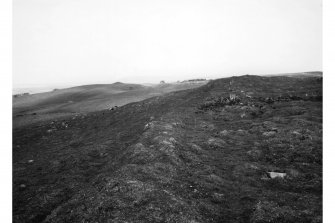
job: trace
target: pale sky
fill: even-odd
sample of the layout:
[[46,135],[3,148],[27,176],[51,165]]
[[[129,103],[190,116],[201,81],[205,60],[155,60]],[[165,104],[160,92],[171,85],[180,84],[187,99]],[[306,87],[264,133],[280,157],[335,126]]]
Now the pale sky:
[[262,74],[311,71],[322,71],[322,0],[149,0],[13,0],[13,87],[92,84],[97,83],[112,83],[117,81],[139,83],[155,83],[161,80],[174,81],[195,78],[215,78],[234,75],[249,74]]

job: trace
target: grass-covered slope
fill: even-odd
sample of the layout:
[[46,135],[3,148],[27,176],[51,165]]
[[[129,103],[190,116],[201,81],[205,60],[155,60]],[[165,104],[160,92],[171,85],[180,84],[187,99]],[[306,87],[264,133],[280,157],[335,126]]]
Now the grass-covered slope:
[[194,88],[205,84],[207,82],[205,81],[194,84],[188,83],[181,83],[163,84],[147,86],[136,84],[128,84],[117,82],[113,84],[109,84],[87,85],[70,88],[55,90],[54,91],[29,95],[25,95],[18,97],[13,97],[13,108],[14,126],[21,126],[45,120],[51,120],[60,117],[65,117],[79,113],[84,114],[88,112],[98,111],[116,106],[121,106],[129,103],[143,100],[152,97],[161,95],[169,92]]
[[[322,78],[309,77],[305,78],[242,76],[216,80],[198,88],[172,93],[123,106],[113,111],[107,110],[69,118],[37,123],[15,129],[13,133],[13,216],[14,222],[233,222],[322,222]],[[284,178],[270,178],[269,172],[286,174]],[[237,95],[234,100],[228,99],[231,94]]]

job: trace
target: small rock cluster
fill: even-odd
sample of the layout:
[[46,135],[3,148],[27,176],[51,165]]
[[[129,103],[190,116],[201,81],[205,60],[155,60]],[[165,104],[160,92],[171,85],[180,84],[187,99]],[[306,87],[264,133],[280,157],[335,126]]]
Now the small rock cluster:
[[234,97],[230,96],[231,97],[222,97],[224,96],[209,98],[211,99],[207,100],[204,104],[200,105],[199,109],[204,110],[209,110],[215,107],[222,107],[227,105],[232,106],[230,105],[235,105],[240,104],[241,100],[239,97],[234,95]]

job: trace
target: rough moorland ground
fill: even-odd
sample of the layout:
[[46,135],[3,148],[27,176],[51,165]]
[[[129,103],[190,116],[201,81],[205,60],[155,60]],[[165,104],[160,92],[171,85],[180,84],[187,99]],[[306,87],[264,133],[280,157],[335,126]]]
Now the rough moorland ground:
[[[102,111],[45,122],[40,122],[13,129],[13,222],[205,222],[292,222],[311,223],[322,222],[322,78],[309,77],[305,78],[243,76],[215,80],[200,88],[172,93],[123,106],[114,111]],[[270,172],[283,173],[284,177],[271,178]]]

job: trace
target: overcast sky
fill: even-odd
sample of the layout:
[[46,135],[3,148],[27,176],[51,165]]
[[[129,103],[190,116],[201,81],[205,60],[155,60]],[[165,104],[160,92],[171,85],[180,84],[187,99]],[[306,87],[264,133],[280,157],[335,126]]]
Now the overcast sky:
[[322,0],[155,0],[13,0],[13,87],[18,87],[112,83],[118,81],[144,83],[153,83],[161,80],[174,81],[200,77],[209,78],[223,77],[228,75],[277,73],[322,70]]

